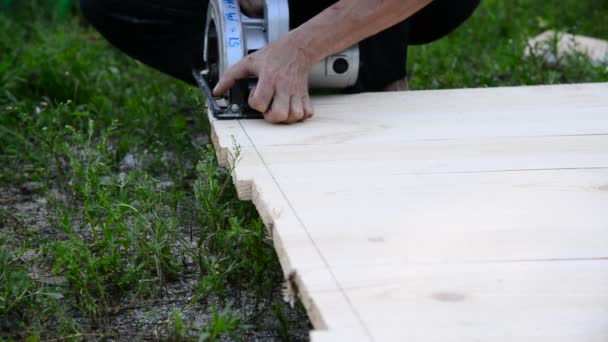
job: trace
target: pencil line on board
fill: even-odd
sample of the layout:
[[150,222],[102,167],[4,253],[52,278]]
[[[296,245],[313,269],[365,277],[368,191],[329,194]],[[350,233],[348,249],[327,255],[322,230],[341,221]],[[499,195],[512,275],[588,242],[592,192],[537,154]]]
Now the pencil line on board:
[[263,157],[257,148],[257,147],[242,124],[242,120],[238,120],[240,126],[250,142],[265,168],[278,188],[282,196],[298,221],[303,228],[306,234],[331,275],[339,290],[364,330],[369,340],[374,341],[371,332],[364,322],[361,316],[354,306],[350,299],[346,294],[344,290],[330,266],[329,263],[315,242],[302,219],[298,214],[294,207],[265,161]]

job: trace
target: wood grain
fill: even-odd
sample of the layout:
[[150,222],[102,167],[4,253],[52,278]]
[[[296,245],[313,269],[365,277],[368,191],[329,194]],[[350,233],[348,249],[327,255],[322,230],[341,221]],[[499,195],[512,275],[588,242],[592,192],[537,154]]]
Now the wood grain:
[[383,93],[315,98],[316,118],[291,126],[272,125],[260,120],[236,121],[212,121],[213,141],[221,164],[234,166],[233,176],[240,198],[253,201],[272,235],[284,272],[295,280],[294,294],[302,300],[316,329],[311,335],[313,341],[608,341],[608,95],[608,83],[595,84]]

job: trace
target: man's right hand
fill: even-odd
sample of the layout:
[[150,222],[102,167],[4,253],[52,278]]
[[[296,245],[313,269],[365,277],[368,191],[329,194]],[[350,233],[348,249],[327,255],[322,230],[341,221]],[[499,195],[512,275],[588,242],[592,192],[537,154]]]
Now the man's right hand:
[[292,123],[304,120],[313,116],[313,110],[308,91],[308,75],[313,63],[299,46],[300,42],[292,40],[289,35],[247,56],[225,72],[213,91],[214,96],[220,96],[234,86],[235,82],[240,79],[244,79],[250,76],[255,76],[259,79],[256,86],[251,92],[248,101],[250,107],[264,114],[266,120],[275,123]]

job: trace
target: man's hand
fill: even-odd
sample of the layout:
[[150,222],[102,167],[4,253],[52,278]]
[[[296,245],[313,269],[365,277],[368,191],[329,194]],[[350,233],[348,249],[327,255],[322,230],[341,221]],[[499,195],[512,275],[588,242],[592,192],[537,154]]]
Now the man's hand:
[[313,112],[308,93],[308,74],[313,64],[332,54],[340,51],[407,18],[429,4],[433,0],[340,0],[291,32],[285,37],[248,56],[225,73],[214,90],[214,95],[219,96],[229,90],[238,79],[243,79],[255,74],[259,79],[256,89],[252,91],[249,101],[251,107],[265,114],[268,121],[289,123],[303,120],[312,116]]
[[292,123],[304,120],[313,116],[313,110],[308,91],[308,75],[313,64],[303,51],[289,37],[285,37],[246,57],[227,71],[224,74],[213,91],[214,96],[220,96],[234,86],[235,82],[240,79],[244,79],[250,76],[257,76],[258,80],[256,87],[252,90],[248,101],[250,107],[264,114],[265,119],[274,123]]

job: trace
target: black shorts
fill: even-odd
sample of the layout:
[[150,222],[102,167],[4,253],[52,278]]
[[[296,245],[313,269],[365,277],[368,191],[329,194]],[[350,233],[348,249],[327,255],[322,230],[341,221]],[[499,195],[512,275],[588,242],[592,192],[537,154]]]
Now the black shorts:
[[[81,0],[81,10],[86,19],[109,41],[120,50],[150,66],[184,81],[195,84],[191,74],[192,66],[202,59],[204,21],[206,16],[208,0]],[[479,4],[480,0],[434,0],[433,2],[406,20],[360,42],[360,78],[353,91],[378,91],[388,84],[406,76],[407,45],[423,44],[439,39],[452,31],[467,19]],[[293,27],[300,25],[337,1],[327,0],[290,0],[290,20]]]

